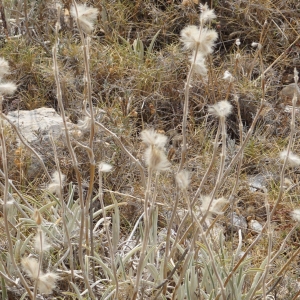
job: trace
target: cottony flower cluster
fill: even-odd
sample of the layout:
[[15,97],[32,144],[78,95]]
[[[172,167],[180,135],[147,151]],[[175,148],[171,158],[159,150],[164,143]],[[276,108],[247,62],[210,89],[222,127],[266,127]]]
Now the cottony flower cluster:
[[201,12],[200,17],[200,26],[190,25],[184,28],[181,32],[181,40],[184,44],[184,48],[193,51],[192,55],[190,57],[190,61],[193,67],[195,72],[205,77],[207,76],[207,69],[205,63],[205,57],[209,54],[213,52],[213,48],[218,37],[217,32],[213,29],[204,28],[205,23],[217,17],[216,16],[213,10],[209,9],[207,4],[203,5],[200,5]]
[[9,73],[9,67],[8,63],[4,58],[0,58],[0,94],[3,95],[12,95],[16,91],[17,87],[14,83],[10,82],[3,82],[3,76]]
[[157,171],[164,171],[169,169],[171,164],[170,163],[164,151],[167,140],[167,137],[164,135],[156,132],[152,129],[149,129],[142,131],[141,136],[142,141],[148,146],[148,147],[145,152],[145,160],[146,164],[149,168],[150,169]]

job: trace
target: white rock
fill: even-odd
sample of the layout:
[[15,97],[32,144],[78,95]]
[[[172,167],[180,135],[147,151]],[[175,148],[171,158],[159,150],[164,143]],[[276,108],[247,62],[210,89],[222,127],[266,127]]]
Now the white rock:
[[[51,108],[42,107],[34,110],[28,111],[22,110],[16,111],[12,111],[8,113],[7,117],[12,123],[18,127],[21,133],[28,142],[31,143],[36,141],[41,138],[45,140],[45,139],[49,139],[49,133],[53,133],[52,134],[54,138],[58,138],[62,134],[63,130],[63,122],[61,116],[57,114],[55,110]],[[68,124],[71,125],[71,123]]]

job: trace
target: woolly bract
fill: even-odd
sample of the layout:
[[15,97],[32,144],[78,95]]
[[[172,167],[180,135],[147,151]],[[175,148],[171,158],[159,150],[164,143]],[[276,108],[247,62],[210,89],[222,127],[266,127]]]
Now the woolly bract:
[[89,34],[93,31],[94,27],[94,24],[97,18],[98,13],[98,9],[97,8],[87,7],[86,5],[78,4],[77,4],[75,9],[75,6],[72,6],[70,12],[73,18],[77,19],[77,22],[80,27],[85,33]]

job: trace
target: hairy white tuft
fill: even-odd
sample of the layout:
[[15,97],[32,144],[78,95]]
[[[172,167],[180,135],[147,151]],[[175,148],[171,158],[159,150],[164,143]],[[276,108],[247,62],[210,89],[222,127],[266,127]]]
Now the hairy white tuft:
[[230,73],[227,69],[224,73],[223,79],[227,81],[231,82],[235,79],[234,78],[231,73]]
[[215,14],[213,9],[209,9],[209,8],[206,2],[204,5],[200,4],[200,8],[201,12],[200,17],[200,22],[203,24],[207,22],[208,21],[212,20],[216,18],[216,14]]
[[9,73],[9,66],[8,61],[3,58],[0,58],[0,80],[4,75]]
[[211,218],[213,214],[218,215],[223,214],[222,210],[224,206],[224,205],[228,203],[228,201],[226,198],[222,197],[217,199],[213,199],[211,206],[208,208],[211,198],[210,196],[201,196],[201,199],[202,203],[200,207],[200,209],[204,215],[208,210],[208,218]]
[[22,266],[25,271],[30,278],[35,280],[38,278],[39,268],[39,263],[35,258],[31,257],[26,257],[21,260],[21,262]]
[[146,149],[145,154],[145,161],[147,166],[152,169],[156,171],[165,171],[169,169],[171,165],[171,164],[162,149],[158,148],[155,146],[150,146]]
[[39,276],[37,285],[40,293],[43,293],[47,295],[52,293],[53,290],[56,286],[56,282],[59,278],[59,275],[55,273],[51,272],[47,272],[49,273],[43,274],[40,276]]
[[206,55],[213,52],[213,48],[214,44],[218,37],[218,35],[216,31],[211,29],[204,28],[200,28],[194,25],[189,25],[182,30],[180,34],[181,36],[181,40],[184,44],[185,49],[196,50],[196,49],[200,52],[205,56]]
[[193,51],[193,53],[190,57],[190,61],[192,65],[194,62],[194,68],[195,73],[196,73],[204,77],[208,76],[207,75],[207,69],[205,63],[205,59],[201,52],[198,52],[196,57],[195,62],[194,61],[195,51]]
[[154,146],[160,149],[164,149],[165,146],[167,142],[167,136],[164,135],[156,132],[155,130],[151,129],[146,129],[141,132],[141,138],[144,143],[149,146]]
[[0,94],[5,95],[10,95],[14,94],[17,88],[16,84],[15,84],[11,82],[7,82],[3,83],[0,83]]
[[232,110],[232,106],[229,101],[225,100],[223,100],[209,107],[208,111],[213,115],[221,118],[225,118],[229,116],[231,114]]
[[285,150],[280,153],[280,159],[284,161],[286,158],[288,163],[290,167],[296,167],[300,165],[300,158],[299,156],[294,154],[290,151],[289,152],[289,156],[287,150]]
[[[48,185],[47,190],[51,193],[55,195],[60,196],[61,194],[61,189],[65,179],[65,175],[62,174],[57,171],[55,171],[52,176],[52,182]],[[61,176],[61,181],[60,183],[59,176]]]
[[[78,4],[76,5],[77,9],[77,12],[74,4],[71,8],[70,12],[73,18],[77,19],[77,22],[82,30],[86,33],[89,34],[93,31],[94,27],[94,24],[97,18],[98,13],[98,9],[97,8],[87,7],[86,5]],[[78,11],[78,16],[77,14]]]
[[190,183],[190,173],[186,170],[181,170],[180,172],[176,174],[176,181],[178,185],[181,189],[187,189]]
[[101,162],[99,165],[99,172],[110,172],[113,167],[109,164],[104,162]]
[[300,209],[296,209],[291,212],[291,216],[293,219],[294,220],[297,222],[300,222]]
[[37,252],[43,252],[48,251],[51,247],[51,245],[47,242],[46,235],[43,231],[39,230],[38,231],[34,238],[34,247]]

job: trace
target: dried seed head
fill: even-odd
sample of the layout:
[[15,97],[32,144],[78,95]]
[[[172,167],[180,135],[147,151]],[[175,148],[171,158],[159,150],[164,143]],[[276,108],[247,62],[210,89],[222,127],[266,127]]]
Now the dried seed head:
[[232,106],[227,100],[223,100],[209,107],[208,111],[213,115],[218,117],[221,118],[225,118],[229,116],[231,114],[232,110]]
[[209,196],[201,196],[201,199],[202,203],[200,207],[200,209],[204,215],[208,210],[208,218],[211,218],[213,214],[218,215],[223,214],[222,210],[224,206],[225,205],[229,202],[228,201],[226,198],[222,197],[217,199],[213,199],[213,200],[210,207],[208,209],[209,203],[210,205],[211,197]]
[[37,285],[40,293],[43,293],[47,295],[52,293],[52,292],[56,285],[56,281],[59,279],[59,275],[56,275],[58,274],[51,272],[47,272],[49,273],[43,274],[40,276],[39,276]]
[[0,94],[5,95],[10,95],[14,94],[17,88],[17,87],[14,83],[10,82],[6,82],[4,83],[0,83]]
[[145,154],[145,161],[147,166],[152,169],[156,171],[165,171],[169,169],[171,165],[167,157],[163,151],[155,146],[150,146],[146,149]]
[[201,52],[198,52],[196,57],[195,62],[194,61],[195,51],[193,51],[193,53],[190,57],[190,61],[192,65],[194,62],[194,68],[195,73],[196,73],[204,77],[208,76],[207,75],[207,69],[205,63],[205,59]]
[[296,222],[300,222],[300,209],[296,209],[291,212],[291,216]]
[[30,278],[36,280],[38,277],[39,269],[39,265],[38,261],[34,258],[30,257],[25,257],[27,258],[23,258],[21,261],[22,266],[25,271]]
[[176,181],[178,185],[181,189],[187,189],[190,183],[190,173],[186,170],[181,170],[180,172],[176,174]]
[[39,210],[35,209],[33,214],[33,218],[36,223],[38,226],[42,224],[42,220],[43,220],[41,213],[40,214]]
[[160,149],[164,149],[165,146],[167,142],[167,136],[164,135],[156,132],[155,130],[151,129],[146,129],[141,132],[141,138],[144,143],[149,146],[154,146]]
[[203,54],[204,56],[208,54],[213,52],[213,48],[214,44],[218,37],[218,33],[214,30],[205,28],[201,28],[201,29],[194,25],[189,25],[182,30],[180,34],[181,36],[181,40],[184,44],[184,48],[192,50],[197,50]]
[[216,16],[213,9],[209,9],[207,3],[203,5],[201,4],[200,3],[200,8],[201,12],[200,17],[200,22],[203,24],[207,22],[216,18]]
[[234,78],[230,72],[226,70],[224,73],[223,79],[230,82],[234,81]]
[[112,167],[111,165],[104,162],[101,162],[99,165],[99,172],[110,172],[112,168]]
[[[76,19],[78,24],[83,31],[88,34],[92,33],[92,32],[94,28],[94,24],[97,18],[98,13],[98,9],[96,8],[88,7],[85,5],[77,4],[75,9],[75,6],[72,6],[70,12],[72,16],[72,17]],[[76,10],[77,7],[77,12]],[[77,14],[78,11],[78,16]]]
[[[64,182],[65,178],[65,175],[62,174],[57,171],[55,171],[52,176],[52,182],[48,185],[47,190],[51,193],[60,197],[61,196],[61,192],[62,186]],[[60,180],[61,177],[61,182]]]
[[3,58],[0,58],[0,80],[4,75],[9,73],[9,66],[8,61]]
[[51,247],[51,245],[47,242],[45,233],[43,231],[39,230],[38,231],[35,237],[34,238],[34,247],[37,252],[39,252],[39,253],[48,251]]
[[283,162],[286,158],[287,160],[287,162],[290,167],[296,167],[300,165],[300,158],[299,156],[294,154],[290,151],[289,152],[289,156],[287,150],[285,150],[280,153],[280,158]]

